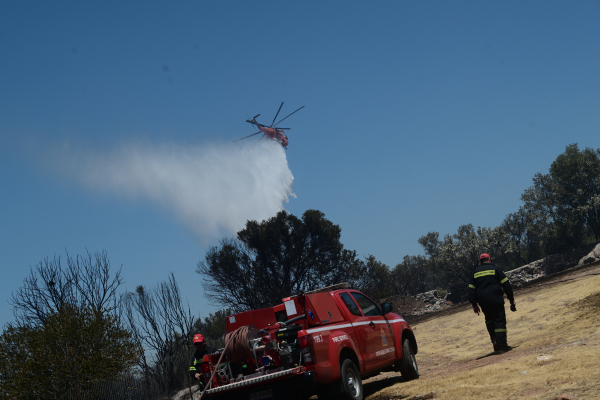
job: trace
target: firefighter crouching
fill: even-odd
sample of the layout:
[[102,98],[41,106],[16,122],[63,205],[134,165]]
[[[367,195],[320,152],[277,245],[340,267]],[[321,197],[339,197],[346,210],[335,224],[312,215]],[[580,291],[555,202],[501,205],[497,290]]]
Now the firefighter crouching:
[[193,343],[196,349],[194,355],[192,359],[191,364],[189,371],[193,379],[197,379],[201,388],[204,386],[203,381],[201,374],[201,365],[203,357],[207,354],[211,354],[216,352],[218,350],[215,348],[206,346],[204,338],[202,334],[196,334],[193,339]]
[[474,311],[478,316],[480,312],[479,305],[485,317],[485,323],[493,344],[494,352],[503,353],[512,349],[507,343],[506,316],[504,306],[504,292],[511,304],[511,311],[516,311],[512,288],[509,281],[504,272],[492,263],[491,257],[484,252],[480,257],[480,265],[476,268],[472,277],[468,289],[468,296]]

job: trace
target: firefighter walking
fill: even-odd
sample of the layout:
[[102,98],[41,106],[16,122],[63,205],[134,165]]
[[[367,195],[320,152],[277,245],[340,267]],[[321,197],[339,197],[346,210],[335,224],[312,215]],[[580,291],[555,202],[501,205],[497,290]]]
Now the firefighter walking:
[[506,316],[504,306],[504,295],[505,293],[511,305],[510,309],[514,312],[516,311],[512,288],[508,279],[503,271],[493,264],[491,257],[484,252],[480,257],[480,264],[475,270],[471,277],[468,289],[468,297],[473,307],[473,311],[479,316],[480,310],[479,305],[485,317],[485,323],[493,345],[494,351],[499,353],[503,353],[512,349],[507,343]]

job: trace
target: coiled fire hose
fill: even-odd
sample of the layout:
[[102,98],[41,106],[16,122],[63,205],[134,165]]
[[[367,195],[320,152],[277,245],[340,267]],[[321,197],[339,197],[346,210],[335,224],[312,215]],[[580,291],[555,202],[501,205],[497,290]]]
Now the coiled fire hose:
[[[253,356],[249,348],[249,339],[248,334],[251,329],[256,330],[255,326],[251,325],[249,326],[243,326],[230,333],[225,336],[225,347],[214,369],[209,381],[205,386],[197,400],[201,400],[204,394],[212,385],[213,379],[216,373],[224,355],[227,353],[230,360],[235,363],[239,363]],[[231,350],[229,353],[228,350],[231,346]]]
[[[257,338],[258,336],[258,330],[253,324],[248,326],[242,326],[232,333],[225,335],[225,343],[231,343],[227,355],[230,361],[234,363],[241,363],[248,359],[253,359],[253,354],[250,348],[249,343],[250,339]],[[250,332],[252,332],[255,337],[251,338]],[[235,335],[236,331],[238,335]]]

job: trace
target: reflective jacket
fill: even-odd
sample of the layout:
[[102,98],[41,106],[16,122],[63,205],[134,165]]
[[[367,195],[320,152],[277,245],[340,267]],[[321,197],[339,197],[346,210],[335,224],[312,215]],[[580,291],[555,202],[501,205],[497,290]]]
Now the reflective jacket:
[[204,352],[197,351],[196,349],[193,357],[191,361],[191,365],[189,371],[192,378],[195,378],[195,373],[201,373],[200,366],[202,362],[203,357],[207,354],[212,354],[218,351],[216,348],[206,346]]
[[504,292],[511,303],[514,300],[512,288],[509,281],[504,272],[495,265],[490,263],[485,263],[478,266],[471,277],[468,289],[468,300],[475,306],[478,302],[481,306],[504,304]]

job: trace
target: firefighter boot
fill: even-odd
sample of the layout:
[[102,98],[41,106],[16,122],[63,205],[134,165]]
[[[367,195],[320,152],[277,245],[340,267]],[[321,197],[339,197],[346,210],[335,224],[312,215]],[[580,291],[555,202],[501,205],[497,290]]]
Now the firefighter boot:
[[498,345],[499,349],[497,351],[498,354],[502,354],[507,352],[513,349],[511,348],[513,347],[506,345]]

